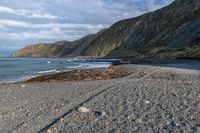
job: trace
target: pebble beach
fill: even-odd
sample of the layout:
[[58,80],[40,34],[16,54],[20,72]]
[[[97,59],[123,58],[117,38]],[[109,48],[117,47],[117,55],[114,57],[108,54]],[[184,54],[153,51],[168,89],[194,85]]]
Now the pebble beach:
[[0,85],[0,132],[5,133],[21,133],[25,132],[32,133],[76,133],[80,132],[97,133],[141,132],[161,132],[165,133],[172,132],[200,132],[200,71],[197,69],[187,69],[171,67],[147,65],[143,65],[125,64],[126,65],[113,66],[104,70],[100,69],[101,72],[109,69],[118,70],[113,72],[115,73],[119,71],[125,74],[123,75],[112,78],[113,73],[108,74],[106,79],[93,79],[89,72],[90,80],[81,80],[83,79],[68,81],[69,80],[61,81],[50,80],[26,82],[11,84],[4,84]]

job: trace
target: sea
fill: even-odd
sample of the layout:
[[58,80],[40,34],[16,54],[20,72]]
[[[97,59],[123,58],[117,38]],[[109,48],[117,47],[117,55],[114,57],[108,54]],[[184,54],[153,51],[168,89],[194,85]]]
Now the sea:
[[9,83],[21,81],[29,79],[34,77],[56,73],[57,73],[74,70],[77,69],[99,68],[109,67],[115,59],[85,59],[67,58],[0,58],[0,83]]

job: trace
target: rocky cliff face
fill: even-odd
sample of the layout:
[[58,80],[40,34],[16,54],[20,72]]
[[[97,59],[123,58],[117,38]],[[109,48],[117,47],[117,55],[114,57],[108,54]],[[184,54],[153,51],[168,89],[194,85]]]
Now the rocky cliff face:
[[71,42],[63,41],[58,41],[60,42],[56,42],[51,44],[44,44],[40,43],[42,44],[31,45],[24,48],[14,53],[12,56],[17,57],[60,57],[64,51],[67,55],[69,52],[69,48],[70,50],[73,46]]
[[[19,57],[23,56],[46,57],[54,57],[77,56],[94,56],[98,57],[109,56],[150,56],[155,57],[159,56],[192,57],[200,57],[200,0],[175,0],[172,4],[168,6],[153,12],[145,14],[141,16],[134,18],[123,20],[116,23],[108,29],[105,29],[96,34],[86,36],[76,41],[72,42],[57,42],[49,45],[45,44],[41,44],[30,46],[18,51],[12,55]],[[197,52],[194,54],[193,52]]]

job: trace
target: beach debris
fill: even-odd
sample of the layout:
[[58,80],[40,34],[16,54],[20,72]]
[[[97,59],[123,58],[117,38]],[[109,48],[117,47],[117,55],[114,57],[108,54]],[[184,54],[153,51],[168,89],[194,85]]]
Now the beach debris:
[[28,113],[27,116],[30,117],[31,115],[31,113]]
[[53,133],[52,129],[49,128],[47,131],[47,133]]
[[144,123],[143,122],[143,120],[141,119],[136,119],[136,122],[140,124]]
[[102,117],[107,115],[105,111],[102,111],[101,115]]
[[65,121],[64,118],[61,118],[60,121],[63,122]]
[[170,125],[170,121],[167,120],[166,124],[169,125]]
[[151,102],[149,101],[144,101],[144,103],[149,104]]
[[23,84],[22,83],[21,87],[24,88],[27,86]]
[[79,112],[86,113],[90,112],[90,109],[86,107],[80,107],[78,110]]
[[95,111],[94,113],[96,117],[102,117],[106,116],[106,112],[104,111]]

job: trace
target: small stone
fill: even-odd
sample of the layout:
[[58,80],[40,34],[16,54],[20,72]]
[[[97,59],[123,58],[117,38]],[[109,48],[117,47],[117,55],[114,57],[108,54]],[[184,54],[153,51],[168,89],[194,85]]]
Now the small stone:
[[47,132],[48,133],[53,133],[52,129],[48,129]]
[[103,117],[106,116],[106,112],[104,111],[102,111],[98,112],[100,111],[96,111],[94,112],[95,116]]
[[101,116],[102,113],[97,111],[94,112],[95,116],[99,117],[97,116]]
[[102,116],[106,116],[106,112],[104,111],[103,110],[101,116],[104,117]]
[[151,103],[148,101],[147,101],[143,101],[147,104]]
[[61,118],[60,121],[63,122],[64,122],[64,118]]
[[90,109],[86,107],[80,107],[78,110],[79,112],[86,113],[90,112]]
[[200,132],[200,127],[197,127],[197,132]]
[[27,86],[23,84],[22,83],[21,87],[24,88]]
[[136,119],[136,122],[140,124],[144,123],[143,122],[142,119]]

